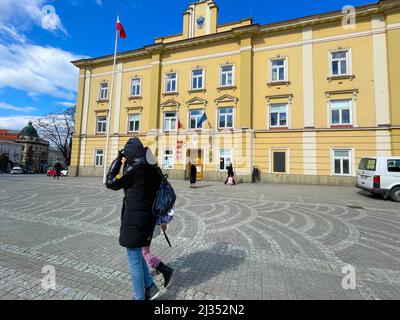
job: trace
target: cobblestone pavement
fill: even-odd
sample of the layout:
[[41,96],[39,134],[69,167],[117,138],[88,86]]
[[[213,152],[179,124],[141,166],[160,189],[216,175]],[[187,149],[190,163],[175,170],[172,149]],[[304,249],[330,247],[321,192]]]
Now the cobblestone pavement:
[[[163,236],[157,236],[152,243],[152,249],[166,263],[177,269],[173,284],[159,299],[400,299],[400,205],[368,194],[351,187],[332,187],[289,185],[243,184],[231,187],[222,184],[202,182],[197,189],[189,189],[186,182],[174,181],[178,196],[176,216],[168,231],[173,247],[169,248]],[[132,299],[125,250],[118,245],[118,238],[122,192],[107,191],[98,178],[66,178],[56,182],[45,176],[0,176],[0,299]],[[57,290],[42,289],[42,267],[49,264],[56,269]],[[349,264],[356,268],[356,290],[342,289],[342,268]],[[162,284],[160,276],[153,272],[158,285]]]

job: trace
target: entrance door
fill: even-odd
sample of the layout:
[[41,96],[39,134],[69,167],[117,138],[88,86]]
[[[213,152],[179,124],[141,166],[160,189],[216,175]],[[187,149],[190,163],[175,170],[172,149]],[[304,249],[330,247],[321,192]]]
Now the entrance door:
[[186,177],[189,178],[190,176],[190,163],[194,164],[196,166],[197,170],[197,180],[202,181],[204,177],[204,165],[203,161],[204,157],[203,151],[200,149],[191,149],[187,151],[187,157],[188,161],[187,168],[186,173],[187,171]]

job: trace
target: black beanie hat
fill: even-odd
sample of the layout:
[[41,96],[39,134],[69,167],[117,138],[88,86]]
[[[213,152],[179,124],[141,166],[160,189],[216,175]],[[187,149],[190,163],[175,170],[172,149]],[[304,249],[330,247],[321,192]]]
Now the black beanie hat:
[[139,157],[145,153],[145,149],[142,143],[139,138],[135,137],[129,139],[124,148],[124,154],[126,158],[132,161],[133,160]]

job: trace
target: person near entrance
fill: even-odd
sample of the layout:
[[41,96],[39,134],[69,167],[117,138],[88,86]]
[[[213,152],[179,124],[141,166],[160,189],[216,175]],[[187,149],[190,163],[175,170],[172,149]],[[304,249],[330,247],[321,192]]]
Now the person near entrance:
[[234,174],[232,162],[227,168],[228,177],[227,178],[225,182],[225,184],[231,185],[235,185],[236,183],[234,179]]
[[192,163],[190,163],[190,186],[191,188],[195,188],[196,186],[195,187],[197,175],[197,170],[196,166]]

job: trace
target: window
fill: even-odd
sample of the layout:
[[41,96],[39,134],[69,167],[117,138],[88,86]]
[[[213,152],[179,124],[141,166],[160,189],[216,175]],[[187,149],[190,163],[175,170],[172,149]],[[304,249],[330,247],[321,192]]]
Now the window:
[[133,78],[131,82],[131,96],[134,97],[140,97],[141,95],[141,78]]
[[288,126],[287,121],[287,104],[274,104],[270,106],[270,127],[286,127]]
[[170,93],[177,92],[177,73],[170,73],[166,75],[166,82],[165,91],[166,93]]
[[174,157],[173,150],[171,149],[166,149],[164,150],[163,161],[163,168],[166,169],[173,169],[174,167]]
[[376,169],[376,159],[373,159],[365,158],[361,160],[358,169],[360,170],[371,171],[375,171]]
[[200,129],[202,128],[202,124],[201,126],[198,126],[198,123],[201,118],[202,118],[203,114],[203,110],[191,110],[190,113],[190,129]]
[[351,118],[351,101],[349,100],[335,100],[330,102],[331,112],[330,111],[331,117],[331,125],[349,125],[352,123]]
[[273,152],[273,172],[276,173],[286,173],[286,152],[282,151],[278,151],[280,152]]
[[232,150],[230,149],[220,149],[220,165],[219,169],[222,171],[226,171],[228,166],[231,164],[232,160]]
[[388,160],[388,172],[400,172],[400,160]]
[[333,76],[337,76],[348,75],[349,73],[349,51],[345,50],[346,51],[341,51],[331,52],[331,75]]
[[334,150],[334,174],[337,175],[350,175],[350,150]]
[[99,167],[103,166],[104,153],[103,149],[96,149],[95,152],[95,166]]
[[164,131],[168,132],[169,131],[176,131],[177,129],[177,113],[175,112],[166,112],[164,115]]
[[204,69],[198,69],[192,71],[192,90],[197,90],[204,89]]
[[98,116],[97,119],[97,124],[96,129],[97,127],[97,133],[106,133],[107,121],[107,117],[105,116]]
[[271,60],[271,82],[285,81],[286,79],[286,59],[273,59],[275,60]]
[[128,118],[128,131],[131,132],[138,132],[140,127],[140,114],[130,114]]
[[220,86],[223,87],[229,87],[234,85],[234,66],[232,65],[228,65],[226,66],[222,66],[221,69],[221,73]]
[[218,115],[219,123],[219,128],[233,128],[233,108],[220,108],[219,111],[219,117]]
[[107,100],[108,98],[108,82],[104,82],[100,83],[100,92],[99,99],[102,100]]

